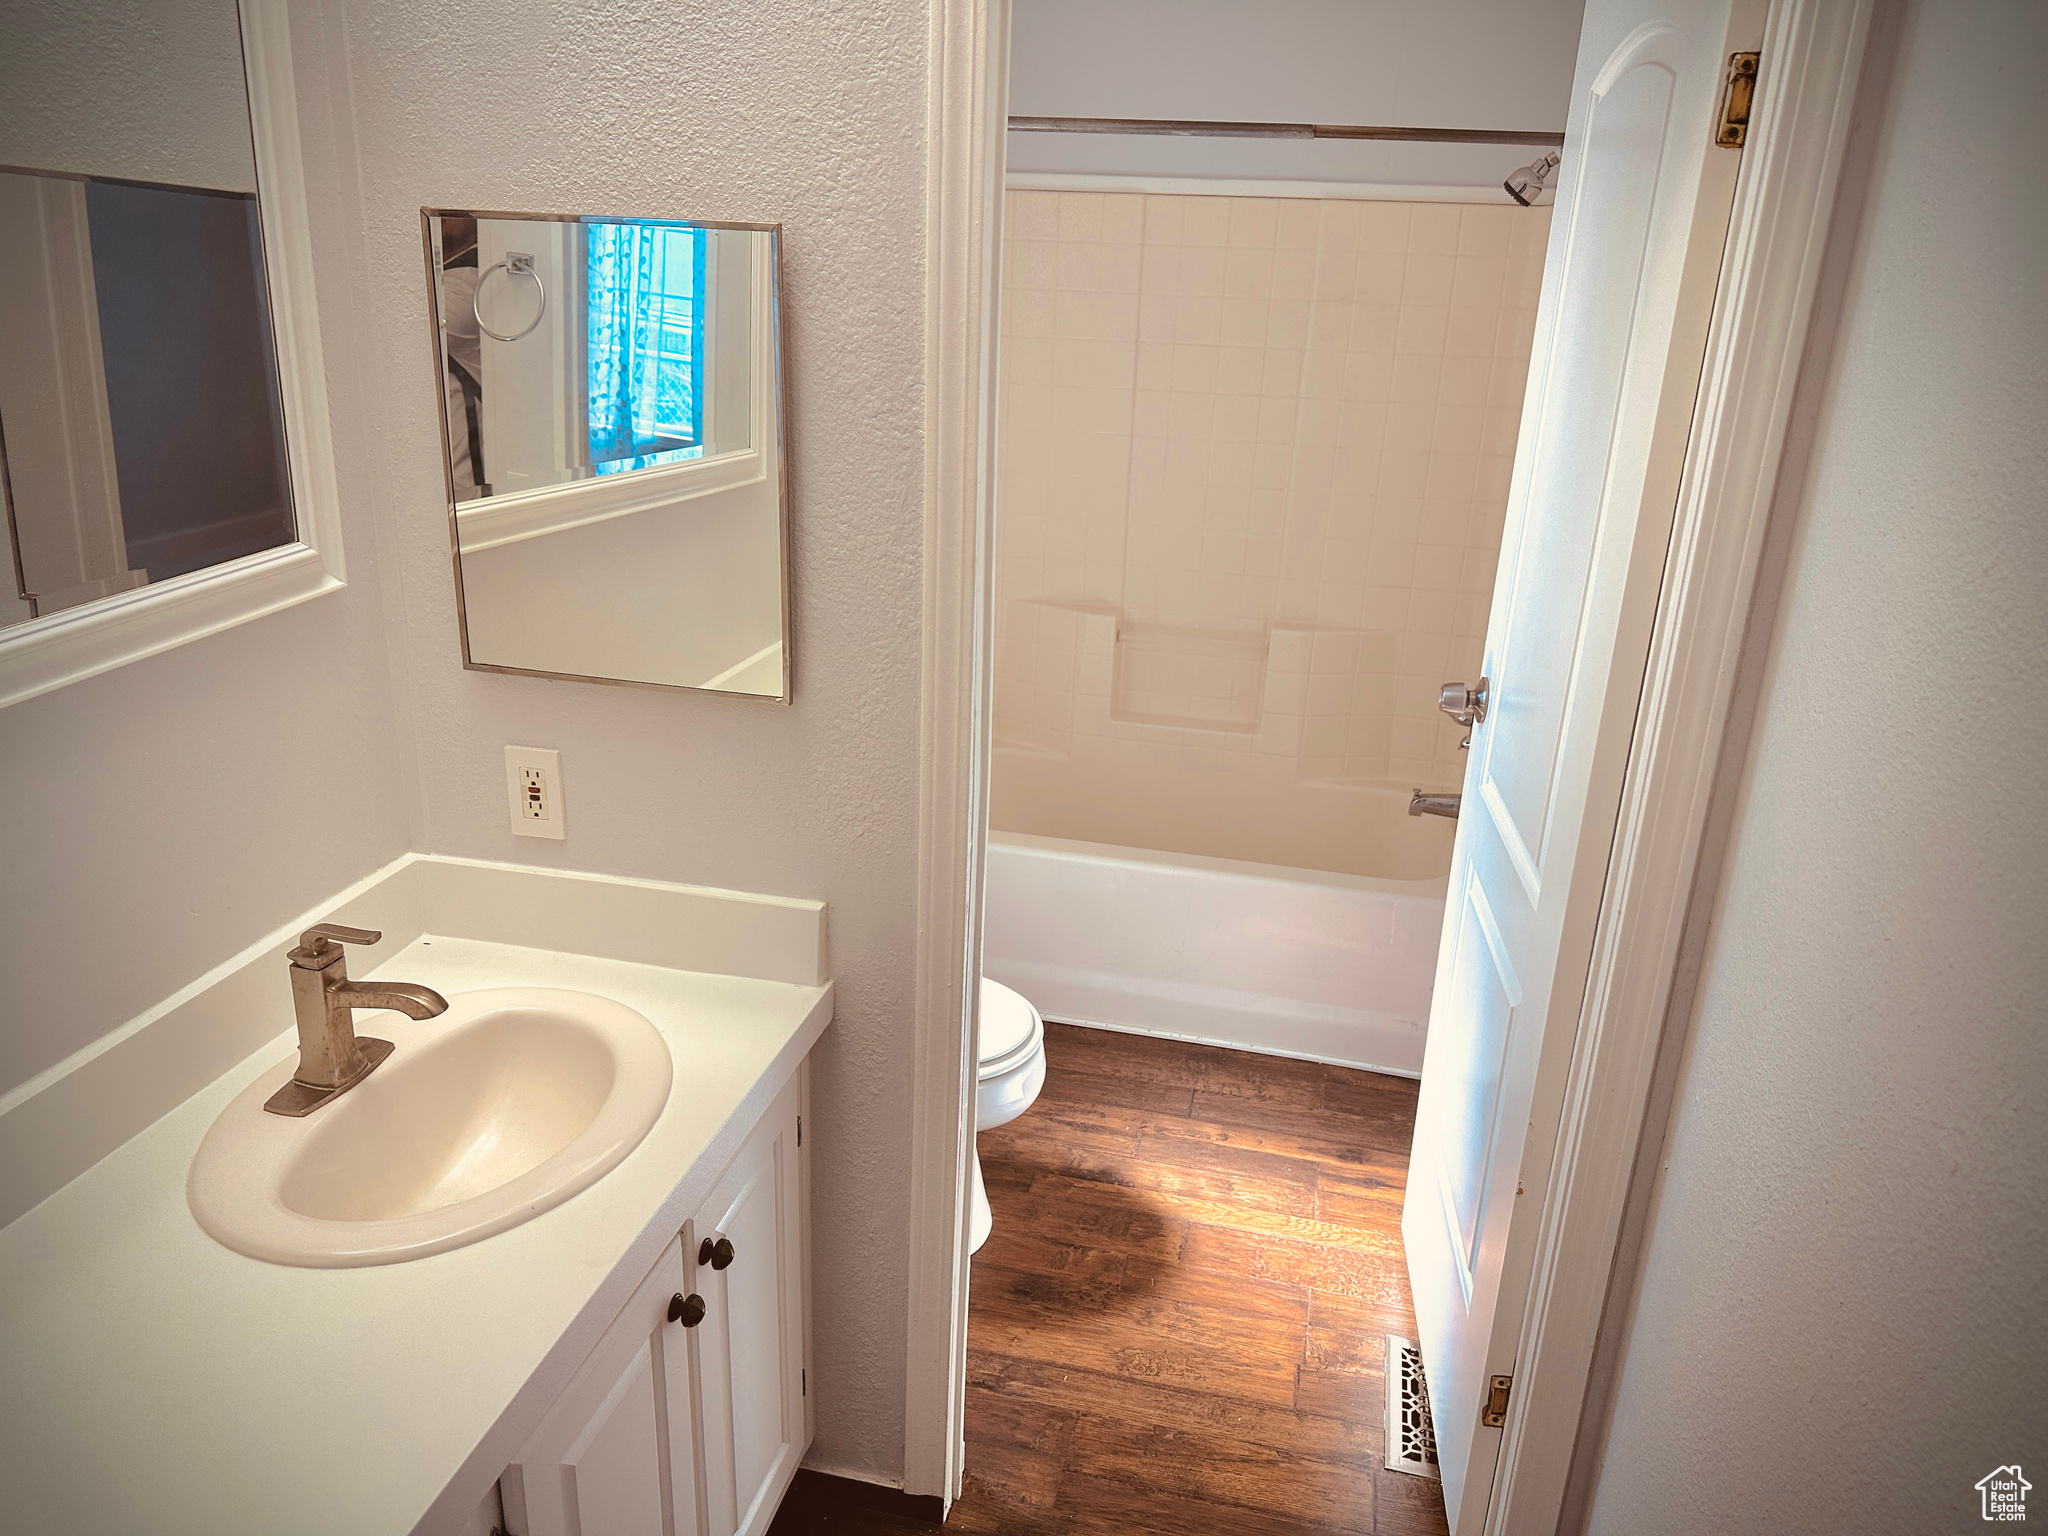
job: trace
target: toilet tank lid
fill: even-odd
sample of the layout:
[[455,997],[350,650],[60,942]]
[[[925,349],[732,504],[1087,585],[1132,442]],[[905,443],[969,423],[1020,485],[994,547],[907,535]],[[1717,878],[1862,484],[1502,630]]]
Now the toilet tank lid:
[[978,1060],[982,1065],[1007,1057],[1026,1045],[1040,1026],[1039,1016],[1029,1001],[1009,987],[985,977],[980,982],[980,1010]]

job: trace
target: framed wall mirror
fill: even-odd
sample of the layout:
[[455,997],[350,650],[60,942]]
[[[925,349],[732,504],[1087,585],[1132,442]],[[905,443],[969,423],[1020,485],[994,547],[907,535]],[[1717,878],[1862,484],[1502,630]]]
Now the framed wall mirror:
[[778,226],[427,209],[421,210],[464,664],[474,669],[670,688],[704,689],[786,701],[790,692]]
[[167,0],[142,25],[120,0],[0,0],[0,491],[6,534],[0,572],[0,703],[11,702],[338,586],[341,572],[292,87],[287,16],[279,0]]

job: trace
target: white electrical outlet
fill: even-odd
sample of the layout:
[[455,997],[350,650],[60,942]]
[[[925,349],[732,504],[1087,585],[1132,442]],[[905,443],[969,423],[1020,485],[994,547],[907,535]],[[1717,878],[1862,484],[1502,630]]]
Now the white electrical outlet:
[[561,840],[564,836],[563,799],[558,750],[510,746],[504,750],[511,831],[516,835]]

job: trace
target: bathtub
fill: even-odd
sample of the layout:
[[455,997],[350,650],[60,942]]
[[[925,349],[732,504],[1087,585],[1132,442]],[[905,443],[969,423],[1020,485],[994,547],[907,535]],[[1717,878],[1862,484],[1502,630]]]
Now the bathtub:
[[983,973],[1023,993],[1050,1019],[1418,1077],[1445,901],[1446,879],[1389,880],[992,831],[988,847]]

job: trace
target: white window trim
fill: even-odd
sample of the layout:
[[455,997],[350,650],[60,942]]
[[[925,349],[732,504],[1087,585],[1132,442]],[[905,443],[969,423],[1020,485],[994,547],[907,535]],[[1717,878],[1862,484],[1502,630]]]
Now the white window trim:
[[291,57],[290,29],[284,0],[241,0],[240,15],[264,248],[298,541],[0,630],[0,707],[26,700],[344,587],[339,504],[316,306],[311,240]]
[[599,522],[661,508],[753,484],[767,478],[767,455],[755,448],[673,465],[575,481],[560,485],[489,496],[458,504],[455,513],[459,553],[470,554]]

